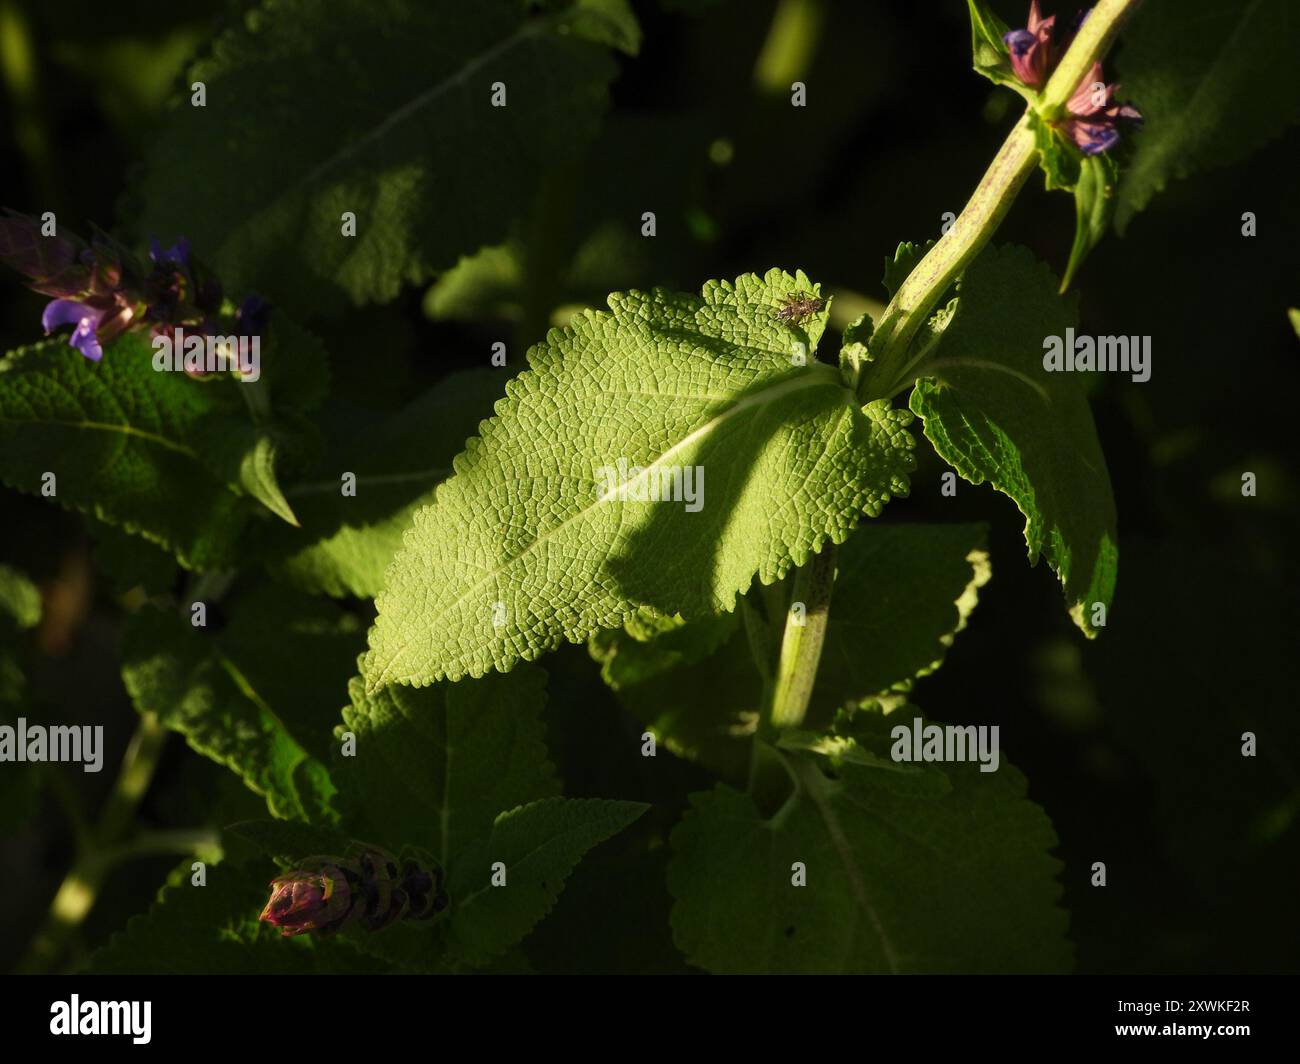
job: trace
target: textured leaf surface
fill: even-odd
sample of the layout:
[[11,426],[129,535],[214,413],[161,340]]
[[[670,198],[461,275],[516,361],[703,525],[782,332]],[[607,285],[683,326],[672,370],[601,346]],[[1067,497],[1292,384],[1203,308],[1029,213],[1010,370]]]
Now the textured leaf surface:
[[[492,410],[493,401],[504,392],[504,372],[484,369],[453,374],[387,421],[341,437],[318,466],[285,490],[301,524],[301,530],[277,527],[264,528],[264,551],[269,571],[306,591],[371,598],[382,589],[385,572],[400,546],[415,509],[430,498],[434,486],[451,474],[452,460]],[[355,495],[342,494],[344,473],[355,474]]]
[[1146,123],[1134,137],[1135,149],[1120,184],[1116,224],[1121,233],[1136,213],[1172,179],[1185,178],[1198,169],[1237,162],[1300,120],[1300,66],[1295,59],[1300,46],[1300,8],[1291,0],[1243,0],[1229,4],[1218,0],[1181,0],[1177,3],[1144,3],[1127,30],[1117,62],[1125,96],[1141,109]]
[[[427,682],[501,669],[624,622],[639,606],[689,617],[730,610],[755,576],[771,584],[828,540],[842,541],[863,512],[876,515],[892,495],[905,492],[912,461],[908,414],[881,402],[859,409],[836,369],[811,361],[811,352],[825,325],[825,307],[799,325],[781,323],[776,315],[784,298],[817,290],[806,277],[774,271],[706,285],[701,296],[635,292],[610,296],[611,313],[584,313],[529,352],[531,368],[510,382],[496,415],[455,461],[455,475],[437,489],[434,504],[418,511],[382,593],[366,671],[374,684]],[[705,470],[702,507],[687,512],[685,502],[637,501],[669,473],[686,467]],[[613,489],[601,471],[618,471]]]
[[[942,790],[918,784],[928,773],[901,773],[842,758],[834,775],[827,774],[828,759],[805,753],[783,753],[800,780],[800,789],[774,817],[764,817],[751,796],[724,785],[691,797],[692,807],[673,834],[668,884],[676,900],[672,920],[676,943],[692,963],[718,973],[788,972],[869,973],[1060,971],[1070,966],[1071,950],[1065,938],[1067,915],[1057,904],[1059,862],[1049,855],[1057,840],[1044,811],[1026,799],[1024,778],[1003,759],[997,772],[983,775],[975,764],[939,765],[952,786]],[[888,724],[916,716],[909,707],[886,718],[874,713],[872,752],[881,760],[889,758]],[[799,861],[806,867],[806,886],[792,886],[792,865]]]
[[45,471],[55,473],[56,502],[135,532],[175,553],[189,567],[206,568],[226,561],[251,505],[209,472],[200,449],[217,444],[203,434],[204,419],[239,408],[234,381],[198,382],[181,373],[154,371],[148,337],[128,332],[107,349],[100,364],[90,363],[62,340],[55,339],[10,353],[0,364],[0,479],[19,490],[40,494]]
[[103,522],[88,517],[87,524],[93,543],[93,556],[98,569],[108,577],[117,593],[125,593],[139,586],[151,594],[165,594],[176,585],[179,568],[174,557],[163,549],[145,539]]
[[1023,248],[987,249],[969,268],[959,286],[960,300],[955,318],[945,329],[936,360],[923,367],[910,401],[937,453],[971,484],[987,482],[1014,501],[1026,518],[1025,536],[1031,562],[1043,555],[1060,577],[1072,618],[1086,634],[1093,637],[1092,604],[1110,604],[1117,574],[1116,513],[1108,473],[1079,373],[1047,372],[1043,367],[1044,341],[1077,324],[1074,299],[1060,299],[1053,274]]
[[312,820],[327,815],[334,790],[325,761],[330,757],[333,710],[343,695],[362,637],[358,621],[325,602],[265,587],[232,604],[232,624],[214,635],[192,627],[189,618],[148,607],[131,618],[124,644],[123,679],[138,709],[156,713],[166,726],[182,733],[195,750],[232,769],[257,793],[265,796],[274,816]]
[[345,727],[356,735],[356,756],[340,758],[335,770],[348,820],[366,838],[392,846],[415,845],[429,850],[450,868],[466,847],[488,835],[498,814],[521,804],[559,794],[559,781],[547,755],[541,714],[546,674],[534,666],[503,675],[493,674],[472,682],[443,683],[420,689],[391,686],[368,695],[363,678],[354,678],[350,683],[351,705],[343,710]]
[[[182,80],[206,83],[207,106],[192,107],[187,88],[153,147],[139,193],[144,229],[166,239],[182,233],[205,249],[231,290],[252,286],[276,302],[320,312],[337,303],[340,293],[359,303],[386,300],[471,251],[503,238],[550,162],[573,156],[595,131],[615,63],[591,35],[628,45],[629,22],[617,22],[619,5],[584,3],[578,20],[563,12],[531,17],[513,0],[481,0],[470,6],[448,0],[281,0],[263,3],[218,39]],[[492,107],[493,84],[506,85],[506,107]],[[342,236],[342,213],[356,216],[356,236]]]
[[[448,936],[449,948],[472,964],[486,963],[525,936],[551,909],[569,874],[587,851],[627,827],[649,808],[642,803],[592,799],[550,798],[511,810],[497,818],[489,837],[458,863],[449,876],[452,899]],[[491,886],[494,863],[505,865],[506,885]]]
[[299,821],[273,820],[240,821],[223,829],[223,837],[227,840],[233,837],[247,841],[258,851],[283,867],[292,867],[297,862],[310,855],[334,855],[347,856],[352,839],[340,829],[309,824]]

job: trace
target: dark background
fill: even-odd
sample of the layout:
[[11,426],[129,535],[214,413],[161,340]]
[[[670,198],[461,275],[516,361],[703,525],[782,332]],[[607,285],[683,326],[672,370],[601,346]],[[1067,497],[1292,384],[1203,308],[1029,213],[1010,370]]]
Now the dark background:
[[[1173,183],[1120,237],[1109,236],[1078,276],[1084,333],[1152,336],[1153,374],[1143,385],[1113,374],[1098,382],[1094,409],[1120,512],[1120,581],[1105,634],[1089,644],[1070,623],[1053,573],[1026,565],[1021,516],[1005,497],[961,483],[955,500],[939,496],[941,466],[924,449],[910,499],[892,502],[884,521],[987,520],[995,575],[940,673],[919,683],[915,701],[938,720],[1000,723],[1004,753],[1024,771],[1057,829],[1080,972],[1296,971],[1300,766],[1295,689],[1300,512],[1295,443],[1300,344],[1285,315],[1299,301],[1295,129],[1244,163]],[[637,2],[646,40],[639,59],[623,58],[604,132],[585,158],[565,160],[516,230],[531,262],[529,283],[476,321],[429,320],[420,290],[324,329],[339,390],[377,408],[391,407],[454,368],[478,364],[505,319],[522,341],[537,341],[556,305],[601,302],[607,290],[661,285],[695,291],[704,280],[772,267],[801,268],[850,305],[857,295],[882,301],[882,261],[899,241],[937,238],[944,211],[959,212],[1016,116],[1016,98],[972,73],[964,2],[827,2],[806,63],[785,54],[808,88],[808,107],[791,108],[786,69],[766,91],[754,76],[776,3]],[[137,240],[118,212],[141,151],[188,57],[228,9],[217,2],[112,4],[48,0],[4,5],[0,204],[31,213],[55,209],[61,224],[85,234],[91,221]],[[122,590],[103,574],[83,520],[39,501],[0,488],[0,557],[42,583],[46,617],[34,638],[34,694],[69,719],[104,722],[109,746],[102,774],[67,773],[91,804],[107,789],[135,718],[116,671]],[[528,946],[537,969],[682,970],[666,930],[667,894],[616,852],[582,869]],[[707,787],[707,776],[686,765],[652,779],[630,776],[603,752],[632,727],[577,647],[552,659],[552,745],[570,793],[655,800],[668,827],[686,790]],[[15,962],[69,863],[68,826],[48,792],[36,814],[1,840],[0,969]],[[146,826],[177,827],[256,815],[259,801],[175,738],[140,815]],[[998,234],[1063,269],[1073,231],[1073,202],[1033,177]],[[82,930],[83,955],[146,906],[174,860],[162,856],[120,866]],[[4,351],[39,338],[42,301],[9,276],[0,287],[0,341]],[[622,932],[595,944],[582,932],[585,906],[599,894],[626,908]],[[602,225],[620,237],[567,273],[575,248]],[[659,236],[638,237],[641,211],[657,211]],[[1019,4],[994,4],[1011,26],[1024,23]],[[1240,496],[1242,472],[1258,474],[1258,497]],[[1241,757],[1241,732],[1258,735],[1258,757]],[[1106,862],[1108,886],[1089,886],[1092,862]],[[1258,236],[1241,236],[1242,212],[1256,212]],[[834,358],[839,338],[827,336],[821,356]],[[581,730],[559,727],[580,713]]]

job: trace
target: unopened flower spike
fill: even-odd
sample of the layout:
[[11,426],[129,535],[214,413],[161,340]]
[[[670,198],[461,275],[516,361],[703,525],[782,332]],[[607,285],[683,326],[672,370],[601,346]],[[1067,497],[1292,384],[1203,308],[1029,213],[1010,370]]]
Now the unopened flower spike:
[[1121,138],[1117,126],[1121,120],[1140,125],[1143,117],[1135,106],[1115,100],[1115,95],[1119,88],[1118,84],[1105,85],[1100,62],[1096,62],[1067,104],[1068,117],[1062,126],[1075,144],[1087,155],[1095,155],[1110,149]]
[[1010,31],[1002,37],[1008,49],[1012,70],[1025,85],[1039,90],[1046,82],[1049,70],[1054,66],[1059,54],[1053,39],[1056,19],[1055,15],[1042,19],[1038,0],[1031,0],[1027,27]]
[[296,867],[271,881],[271,896],[258,919],[278,928],[284,937],[312,932],[328,936],[355,922],[370,932],[380,930],[402,919],[428,920],[447,907],[442,870],[435,863],[407,858],[400,860],[379,847],[357,844],[350,857],[316,856],[301,859]]
[[[149,327],[152,334],[172,337],[179,326],[192,333],[222,333],[223,289],[217,277],[192,254],[189,242],[183,237],[167,248],[151,237],[148,261],[144,262],[102,230],[94,228],[89,243],[71,234],[44,235],[40,221],[8,210],[0,220],[0,260],[25,276],[30,289],[52,298],[42,312],[42,325],[46,336],[65,326],[73,327],[68,343],[89,360],[100,361],[105,347],[128,329]],[[252,294],[235,311],[237,328],[249,335],[265,334],[271,307],[260,297]]]

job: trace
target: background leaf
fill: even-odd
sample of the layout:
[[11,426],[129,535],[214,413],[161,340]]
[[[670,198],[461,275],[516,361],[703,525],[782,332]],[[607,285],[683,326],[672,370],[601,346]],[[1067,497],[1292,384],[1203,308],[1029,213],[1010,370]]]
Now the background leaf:
[[[305,591],[344,596],[374,597],[382,588],[386,571],[418,506],[431,497],[433,486],[451,474],[452,460],[485,417],[491,416],[494,400],[503,394],[506,373],[484,368],[452,374],[390,418],[342,432],[320,463],[286,488],[287,497],[300,519],[301,530],[278,527],[262,528],[261,547],[269,572]],[[356,476],[356,495],[342,494],[344,472]]]
[[1295,49],[1300,30],[1300,11],[1291,0],[1253,0],[1227,4],[1217,0],[1182,0],[1178,3],[1147,3],[1138,10],[1124,34],[1117,64],[1125,96],[1141,109],[1145,121],[1119,186],[1116,225],[1121,234],[1134,216],[1172,179],[1186,177],[1197,170],[1237,162],[1300,120],[1300,66],[1295,61]]
[[[359,303],[390,300],[406,285],[454,264],[458,256],[501,239],[549,165],[577,153],[595,132],[615,66],[604,48],[582,37],[584,29],[618,27],[585,5],[578,23],[565,13],[530,17],[511,0],[481,0],[470,7],[448,0],[283,0],[260,5],[213,43],[210,53],[190,68],[182,84],[206,83],[207,106],[192,107],[188,92],[173,105],[165,130],[154,140],[139,192],[142,231],[167,239],[183,234],[205,249],[230,289],[255,288],[276,303],[319,313],[334,310],[344,298]],[[356,237],[340,235],[345,210],[356,214]],[[505,83],[507,106],[491,106],[492,85]],[[623,21],[619,42],[625,45],[631,22]]]
[[131,618],[123,645],[123,680],[139,711],[155,713],[166,726],[183,734],[195,750],[229,767],[257,793],[265,796],[273,816],[303,819],[332,819],[331,804],[335,789],[326,766],[331,754],[332,709],[342,695],[362,637],[359,623],[329,603],[265,587],[232,602],[233,620],[226,629],[211,633],[191,626],[190,617],[147,607]]
[[1087,636],[1095,636],[1090,609],[1099,601],[1109,607],[1117,574],[1116,515],[1108,472],[1079,373],[1047,372],[1043,366],[1044,340],[1078,324],[1073,300],[1060,299],[1052,273],[1023,248],[987,249],[968,269],[959,286],[959,303],[955,319],[945,330],[936,358],[923,366],[909,402],[938,454],[971,484],[987,482],[1014,501],[1026,518],[1025,537],[1031,562],[1043,555],[1060,577],[1072,618]]
[[235,411],[239,402],[233,381],[198,382],[181,373],[154,371],[148,336],[128,332],[107,348],[102,361],[95,365],[57,339],[12,352],[0,364],[0,476],[6,484],[39,495],[45,471],[56,474],[56,502],[136,533],[174,552],[186,567],[205,569],[228,562],[250,506],[208,471],[201,449],[221,444],[203,436],[203,421],[218,411]]
[[[832,770],[826,758],[792,752],[783,755],[799,778],[799,789],[775,815],[764,815],[751,796],[723,784],[691,799],[692,807],[673,834],[668,883],[676,901],[672,918],[675,940],[692,963],[718,973],[828,973],[1061,971],[1070,965],[1066,912],[1057,907],[1059,862],[1048,855],[1057,839],[1043,811],[1025,799],[1025,779],[1003,759],[996,773],[981,773],[975,764],[939,764],[952,786],[947,792],[917,786],[915,777],[845,760]],[[888,758],[888,725],[912,722],[911,707],[888,717],[872,713],[877,756]],[[792,864],[805,864],[807,886],[792,886]]]
[[820,665],[813,694],[813,707],[823,713],[822,722],[829,724],[831,712],[845,702],[856,702],[891,688],[910,691],[913,679],[935,671],[976,605],[980,588],[991,578],[991,567],[984,545],[985,529],[979,525],[869,525],[856,530],[837,555],[837,570]]

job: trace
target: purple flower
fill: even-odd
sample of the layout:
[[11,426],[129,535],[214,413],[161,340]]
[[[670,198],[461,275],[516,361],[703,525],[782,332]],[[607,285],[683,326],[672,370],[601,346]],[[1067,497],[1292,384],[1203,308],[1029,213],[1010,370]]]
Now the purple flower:
[[1008,48],[1012,68],[1017,77],[1030,88],[1039,89],[1046,83],[1048,72],[1055,64],[1059,51],[1053,39],[1056,15],[1042,19],[1038,0],[1031,0],[1027,27],[1010,31],[1004,35],[1003,39]]
[[125,331],[134,316],[133,308],[124,302],[114,299],[100,305],[69,299],[56,299],[47,304],[42,315],[42,323],[47,336],[60,326],[72,324],[74,328],[68,344],[93,361],[99,361],[103,355],[102,342],[108,342]]
[[1097,155],[1111,148],[1121,138],[1117,126],[1121,120],[1141,125],[1142,115],[1134,106],[1114,100],[1119,84],[1105,85],[1100,62],[1096,62],[1073,95],[1067,103],[1068,118],[1063,123],[1065,131],[1086,155]]

